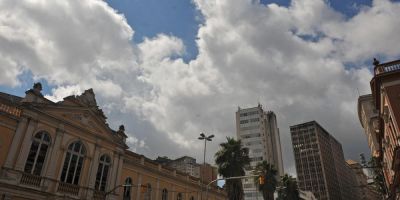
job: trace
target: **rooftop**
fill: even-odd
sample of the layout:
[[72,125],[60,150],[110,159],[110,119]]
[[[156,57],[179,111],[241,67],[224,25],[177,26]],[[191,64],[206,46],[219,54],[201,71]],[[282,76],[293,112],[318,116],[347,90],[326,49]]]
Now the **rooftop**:
[[396,61],[386,62],[388,63],[377,64],[380,62],[374,63],[376,64],[374,68],[374,72],[375,76],[378,75],[386,73],[400,72],[400,60],[394,60]]

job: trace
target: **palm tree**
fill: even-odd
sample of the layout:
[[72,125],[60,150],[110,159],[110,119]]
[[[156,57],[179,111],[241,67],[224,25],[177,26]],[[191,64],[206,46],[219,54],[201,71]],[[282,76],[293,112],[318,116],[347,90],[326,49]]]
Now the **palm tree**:
[[280,187],[278,190],[278,200],[299,200],[299,193],[298,189],[297,182],[293,177],[287,174],[285,174],[285,175],[281,177],[280,186]]
[[[227,137],[227,142],[220,144],[221,149],[215,154],[216,163],[218,166],[218,170],[219,174],[226,178],[229,177],[241,176],[245,175],[244,167],[249,165],[250,159],[248,155],[248,149],[241,146],[241,141],[233,138]],[[229,200],[243,200],[243,191],[242,184],[240,179],[232,179],[226,181],[225,187],[228,194]]]
[[254,173],[264,177],[264,184],[259,184],[259,179],[255,178],[256,185],[258,185],[258,190],[262,193],[263,197],[264,200],[273,200],[274,198],[274,193],[276,189],[278,182],[276,176],[277,178],[277,171],[274,167],[274,166],[270,164],[266,161],[262,161],[257,164],[255,168],[255,172]]

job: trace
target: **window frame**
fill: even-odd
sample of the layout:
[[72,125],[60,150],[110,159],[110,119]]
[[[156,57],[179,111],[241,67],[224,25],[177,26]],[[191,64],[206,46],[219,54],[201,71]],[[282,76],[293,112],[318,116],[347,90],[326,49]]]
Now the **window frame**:
[[[49,133],[45,131],[37,131],[32,140],[29,152],[25,162],[24,169],[24,173],[33,174],[31,175],[41,176],[43,172],[44,166],[46,162],[48,157],[48,153],[51,146],[51,137]],[[38,162],[38,161],[42,148],[45,144],[45,148],[46,148],[44,157],[42,160]],[[32,165],[29,171],[29,169],[28,168],[27,170],[31,154],[35,156],[33,156],[33,162],[30,164]],[[37,145],[36,149],[32,149],[34,144],[38,144]],[[38,165],[41,161],[41,165],[40,169],[37,169]],[[33,154],[32,153],[32,151],[36,151]],[[39,172],[36,171],[39,170]]]
[[[98,170],[101,168],[101,172],[100,177],[98,177],[99,173],[99,171],[97,171],[96,175],[95,184],[95,190],[105,192],[105,191],[107,188],[107,183],[111,169],[111,157],[106,154],[102,154],[104,155],[100,156],[98,164]],[[105,179],[103,182],[103,178]],[[106,174],[105,172],[106,170]]]
[[[64,183],[75,185],[79,185],[80,177],[82,173],[82,169],[84,168],[84,163],[86,155],[86,148],[83,142],[79,140],[77,141],[71,142],[68,146],[65,155],[63,167],[61,169],[60,181]],[[71,182],[68,181],[68,176],[71,171],[71,163],[74,156],[77,158],[74,165],[73,176]],[[78,151],[75,151],[76,148],[76,144],[80,144]],[[76,175],[79,170],[79,174],[78,176]],[[78,168],[80,164],[80,168],[78,169]],[[67,163],[67,159],[68,157],[68,161]],[[77,179],[77,181],[74,180]]]

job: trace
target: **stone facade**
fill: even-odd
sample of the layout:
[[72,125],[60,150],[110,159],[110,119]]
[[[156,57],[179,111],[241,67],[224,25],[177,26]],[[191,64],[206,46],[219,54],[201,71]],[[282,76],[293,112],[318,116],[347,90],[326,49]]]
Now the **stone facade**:
[[[27,91],[24,98],[2,93],[0,95],[0,199],[126,199],[149,200],[153,199],[172,200],[193,200],[200,199],[201,192],[200,179],[161,165],[143,156],[130,151],[125,143],[126,138],[125,129],[121,124],[117,131],[111,129],[106,122],[106,117],[97,104],[93,90],[86,90],[82,95],[65,97],[62,101],[56,103],[44,98],[40,91],[42,86],[36,84],[33,89]],[[213,186],[208,192],[207,199],[218,200],[226,199],[226,192]]]
[[[383,172],[388,193],[386,199],[400,199],[400,129],[400,100],[399,96],[400,92],[400,60],[397,60],[380,64],[378,60],[374,59],[374,75],[370,83],[372,95],[373,108],[371,108],[377,112],[376,120],[374,120],[372,132],[376,134],[377,144],[370,150],[373,151],[373,156],[377,157],[380,162],[380,166],[373,166],[376,167],[382,167]],[[366,132],[371,132],[370,128],[364,125],[363,119],[360,119]]]
[[367,95],[364,95],[359,97],[358,102],[358,114],[360,122],[365,131],[365,132],[368,142],[369,147],[371,151],[371,155],[374,157],[379,157],[379,149],[378,136],[379,132],[378,127],[379,122],[378,113],[374,105],[373,98],[371,94]]

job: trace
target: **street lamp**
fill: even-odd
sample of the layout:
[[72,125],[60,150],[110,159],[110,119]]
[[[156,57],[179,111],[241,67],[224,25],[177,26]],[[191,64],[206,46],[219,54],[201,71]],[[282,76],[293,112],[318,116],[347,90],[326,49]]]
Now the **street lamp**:
[[[205,169],[205,165],[206,149],[206,145],[207,141],[212,141],[212,137],[213,139],[214,135],[207,136],[203,133],[200,133],[200,137],[197,138],[200,140],[204,140],[204,149],[203,166],[203,172]],[[201,169],[200,171],[201,179],[201,199],[203,199],[202,196],[203,192],[202,194],[203,188],[203,183],[204,179],[203,181],[204,172],[203,174]]]

